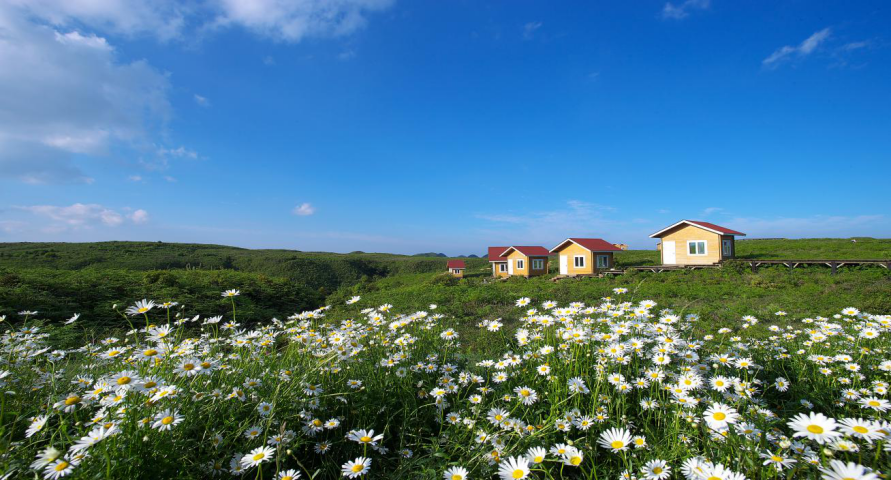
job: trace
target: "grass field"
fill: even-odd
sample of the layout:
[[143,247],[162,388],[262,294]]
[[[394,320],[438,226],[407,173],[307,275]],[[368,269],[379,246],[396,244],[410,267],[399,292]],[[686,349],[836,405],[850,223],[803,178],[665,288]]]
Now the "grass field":
[[[715,480],[806,478],[874,480],[891,472],[891,405],[887,400],[891,377],[891,271],[875,266],[839,269],[766,267],[754,274],[743,268],[645,273],[554,281],[549,278],[493,280],[486,260],[469,260],[466,279],[444,274],[444,259],[373,254],[333,254],[245,250],[208,246],[104,243],[100,245],[0,245],[0,478],[246,478],[595,479],[613,478]],[[740,256],[751,258],[886,258],[887,241],[756,240],[739,243]],[[652,262],[656,252],[629,251],[618,256],[625,265]],[[296,281],[282,262],[308,276],[333,266],[326,279]]]

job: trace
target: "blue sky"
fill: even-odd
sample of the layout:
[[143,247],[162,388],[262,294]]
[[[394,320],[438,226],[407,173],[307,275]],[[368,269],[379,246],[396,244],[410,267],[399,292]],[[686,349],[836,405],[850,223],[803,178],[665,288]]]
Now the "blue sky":
[[568,236],[595,236],[645,249],[656,244],[647,235],[682,218],[706,220],[746,232],[750,237],[891,236],[891,202],[887,197],[891,150],[891,3],[880,1],[845,2],[700,0],[620,2],[437,2],[394,0],[211,0],[192,4],[160,0],[130,3],[119,0],[10,0],[0,5],[0,241],[160,240],[299,250],[484,253],[487,245],[540,244],[550,247]]

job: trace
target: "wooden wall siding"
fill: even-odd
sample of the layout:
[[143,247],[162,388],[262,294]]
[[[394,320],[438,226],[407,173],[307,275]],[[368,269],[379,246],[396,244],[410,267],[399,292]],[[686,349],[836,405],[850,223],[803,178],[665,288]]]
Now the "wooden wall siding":
[[[675,241],[676,259],[675,265],[696,265],[713,264],[718,262],[722,259],[721,254],[721,235],[690,225],[684,224],[668,232],[661,238],[663,246],[665,241]],[[706,241],[707,245],[706,249],[707,255],[689,255],[688,245],[687,242],[694,240]]]
[[[573,276],[578,275],[587,275],[595,273],[601,269],[596,269],[596,259],[597,255],[607,255],[609,258],[609,265],[607,269],[612,268],[614,264],[613,257],[613,252],[592,252],[574,243],[570,242],[562,249],[557,251],[558,256],[555,261],[558,261],[558,270],[560,263],[560,256],[567,256],[567,275]],[[585,255],[585,267],[579,268],[575,268],[574,257],[577,255]]]
[[[513,262],[513,276],[521,276],[528,277],[542,275],[546,274],[548,271],[548,261],[547,257],[528,257],[517,251],[514,251],[507,257],[509,262]],[[544,268],[541,270],[533,270],[531,263],[532,259],[538,259],[536,258],[544,259]],[[524,269],[518,269],[516,265],[516,260],[520,259],[524,261]]]
[[493,277],[508,277],[509,275],[507,270],[503,272],[499,271],[499,265],[505,265],[505,270],[506,268],[506,262],[491,262],[492,266],[492,271]]

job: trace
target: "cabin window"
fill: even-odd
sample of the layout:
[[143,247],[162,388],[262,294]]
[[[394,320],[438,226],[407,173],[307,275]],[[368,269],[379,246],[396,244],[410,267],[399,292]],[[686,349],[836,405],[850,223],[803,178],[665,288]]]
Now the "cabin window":
[[544,260],[542,259],[533,259],[532,262],[532,269],[535,270],[543,270],[544,268]]
[[499,272],[506,272],[508,271],[507,264],[505,263],[499,263]]
[[597,268],[600,269],[609,268],[609,256],[607,255],[597,255]]
[[689,255],[694,256],[703,256],[707,254],[707,242],[700,240],[687,241],[688,247],[688,251]]
[[459,274],[461,273],[460,269],[453,269],[453,274]]
[[519,258],[516,262],[516,268],[519,270],[521,270],[525,268],[525,264],[524,260],[520,259]]
[[585,268],[586,264],[586,257],[583,255],[575,255],[574,258],[574,267],[577,268]]
[[724,256],[728,256],[728,257],[732,255],[732,244],[731,240],[723,240],[722,243],[722,252]]

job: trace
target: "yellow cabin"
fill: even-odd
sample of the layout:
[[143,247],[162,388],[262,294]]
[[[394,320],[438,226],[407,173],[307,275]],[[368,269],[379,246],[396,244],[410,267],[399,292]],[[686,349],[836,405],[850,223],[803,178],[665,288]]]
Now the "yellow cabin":
[[455,277],[459,278],[463,278],[466,267],[465,261],[461,260],[449,260],[447,263],[447,268],[450,274]]
[[550,252],[542,246],[512,246],[505,249],[499,256],[506,258],[508,272],[508,276],[518,276],[529,277],[548,274],[548,263]]
[[587,238],[568,238],[549,251],[558,255],[559,270],[560,274],[570,276],[595,274],[601,271],[613,269],[614,265],[613,253],[622,250],[613,244],[601,239]]
[[494,247],[489,247],[487,256],[492,268],[492,275],[497,278],[502,277],[509,277],[507,262],[507,258],[501,256],[501,253],[505,251],[508,247],[506,246],[498,246]]
[[710,265],[735,257],[735,236],[744,236],[746,234],[707,222],[683,220],[651,235],[649,237],[662,239],[659,248],[663,265]]

